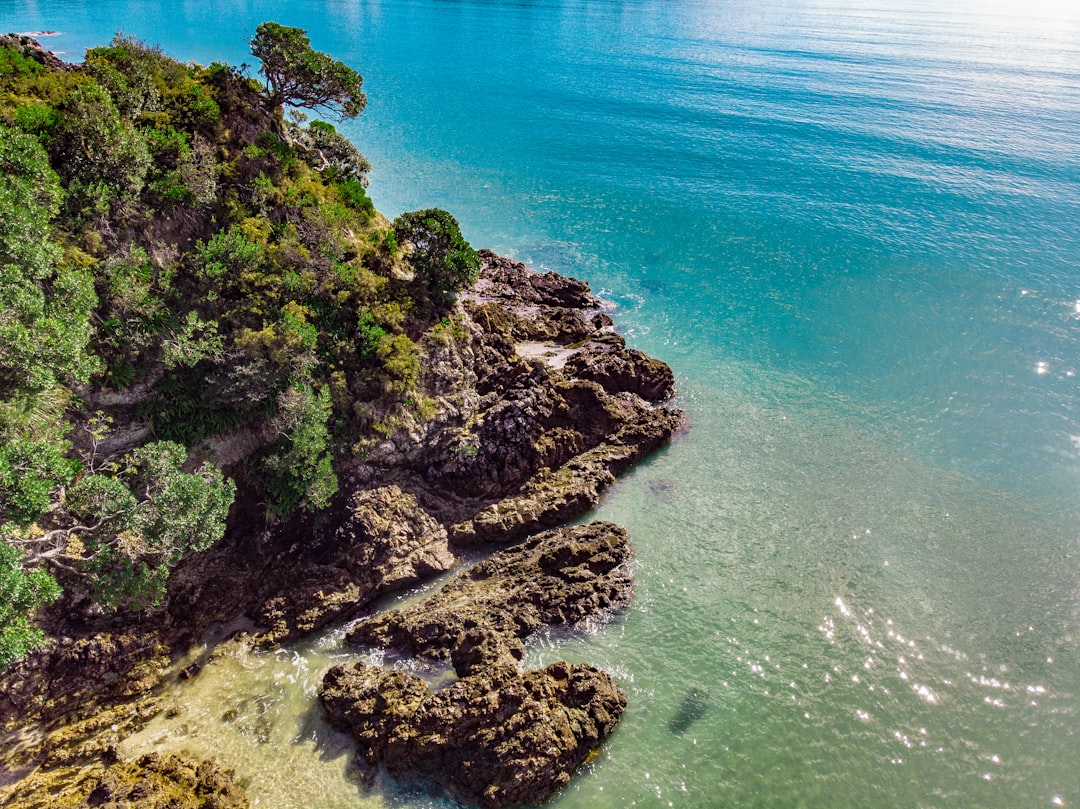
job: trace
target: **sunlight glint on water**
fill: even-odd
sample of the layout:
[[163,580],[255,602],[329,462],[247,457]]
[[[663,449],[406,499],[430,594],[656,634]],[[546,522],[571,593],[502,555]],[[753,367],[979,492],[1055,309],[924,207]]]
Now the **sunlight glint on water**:
[[[637,547],[638,600],[623,616],[582,636],[538,638],[529,665],[564,657],[606,666],[627,691],[631,708],[599,759],[554,802],[557,807],[1047,807],[1080,805],[1080,638],[1080,508],[1080,7],[1050,0],[752,2],[748,0],[354,0],[224,3],[16,0],[0,6],[4,30],[61,30],[50,45],[77,53],[122,28],[187,59],[249,61],[242,42],[266,17],[309,29],[315,44],[361,70],[371,100],[363,119],[344,127],[374,164],[371,195],[386,214],[435,205],[455,212],[470,240],[585,279],[618,306],[617,319],[630,341],[673,364],[691,427],[678,441],[620,482],[595,515],[625,524]],[[407,807],[448,805],[407,785],[377,784],[372,792],[345,780],[346,756],[311,704],[323,668],[350,655],[331,636],[292,652],[221,660],[177,692],[181,714],[147,730],[213,754],[240,773],[261,807],[388,805]],[[265,714],[275,718],[267,743],[252,741]],[[185,723],[200,735],[184,739],[169,730]]]

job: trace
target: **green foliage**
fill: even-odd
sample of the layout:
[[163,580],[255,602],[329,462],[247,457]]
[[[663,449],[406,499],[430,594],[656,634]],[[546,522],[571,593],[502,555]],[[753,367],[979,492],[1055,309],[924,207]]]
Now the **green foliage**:
[[235,338],[235,345],[248,357],[271,368],[275,380],[294,381],[302,384],[309,381],[318,361],[316,354],[318,331],[315,326],[306,320],[307,312],[300,306],[292,302],[283,309],[279,322],[265,323],[262,329],[240,329]]
[[386,330],[378,324],[373,314],[369,311],[362,311],[358,318],[356,343],[357,349],[361,355],[367,357],[374,356],[379,345],[387,336]]
[[0,672],[44,641],[44,635],[30,620],[33,612],[39,607],[54,602],[61,590],[55,579],[45,571],[40,569],[27,571],[22,567],[22,554],[15,548],[9,545],[0,536]]
[[362,183],[358,180],[349,179],[335,183],[335,188],[345,204],[363,215],[366,221],[370,221],[375,212],[374,204],[368,196]]
[[325,388],[318,393],[307,387],[291,387],[281,394],[278,405],[278,425],[284,434],[264,460],[263,467],[268,477],[268,489],[272,498],[268,509],[271,514],[284,515],[292,512],[301,506],[312,509],[324,508],[338,489],[338,482],[332,466],[332,458],[329,452],[330,439],[327,422],[332,412],[330,392]]
[[171,337],[164,342],[161,353],[161,360],[167,370],[183,366],[193,367],[205,359],[219,357],[223,350],[223,340],[216,321],[205,321],[194,311],[190,311],[183,324],[172,333]]
[[13,115],[13,124],[23,131],[39,137],[48,137],[58,124],[59,114],[53,107],[46,104],[31,103],[17,108]]
[[376,348],[376,354],[382,363],[384,375],[384,389],[386,393],[400,397],[409,392],[418,382],[420,371],[420,357],[416,344],[405,335],[400,334],[384,337]]
[[[171,568],[221,535],[234,488],[213,466],[183,472],[187,448],[202,439],[249,428],[252,436],[277,435],[239,467],[275,516],[327,506],[337,489],[334,460],[342,450],[392,433],[407,419],[430,411],[420,390],[421,345],[448,338],[448,327],[420,336],[432,313],[475,277],[477,261],[452,216],[437,210],[413,212],[387,227],[365,191],[370,163],[333,125],[293,112],[286,124],[283,106],[318,109],[347,118],[359,114],[366,103],[359,74],[312,47],[303,30],[264,22],[252,42],[266,86],[225,65],[185,65],[128,36],[87,52],[85,65],[61,72],[36,62],[27,43],[0,51],[0,667],[42,640],[33,623],[35,610],[56,596],[55,576],[66,586],[77,581],[106,606],[138,609],[161,598]],[[150,424],[151,441],[120,456],[136,426]],[[402,279],[399,244],[415,272],[415,283]],[[108,410],[108,418],[87,412],[91,406]]]
[[107,48],[97,48],[86,51],[87,70],[111,95],[120,111],[126,118],[137,120],[148,113],[163,113],[165,121],[188,130],[207,129],[219,121],[221,113],[210,89],[198,82],[193,69],[167,56],[157,48],[147,46],[135,38],[118,35]]
[[0,444],[0,523],[11,522],[17,525],[25,526],[37,519],[51,506],[53,490],[71,481],[74,473],[74,464],[63,455],[64,446],[57,442],[35,441],[24,437]]
[[68,378],[85,379],[96,365],[85,351],[90,332],[89,313],[95,302],[89,276],[80,270],[60,264],[61,250],[50,239],[50,223],[62,194],[55,174],[50,168],[46,153],[34,137],[0,124],[0,346],[0,391],[40,391]]
[[131,121],[122,117],[110,94],[97,83],[79,86],[58,108],[62,115],[53,147],[53,158],[68,188],[73,213],[108,214],[119,201],[139,195],[144,186],[147,172],[151,164],[151,156],[146,140],[137,130]]
[[0,213],[0,266],[15,266],[27,281],[39,281],[47,277],[59,259],[60,249],[49,241],[50,219],[57,212],[62,194],[57,177],[50,167],[47,155],[36,138],[0,124]]
[[21,49],[0,46],[0,105],[12,104],[41,103],[55,107],[58,102],[70,95],[74,88],[87,82],[87,77],[79,71],[57,71],[47,68],[30,56],[30,47],[27,43]]
[[208,548],[224,534],[226,517],[235,494],[235,486],[210,464],[204,464],[191,474],[181,471],[188,454],[183,446],[170,442],[153,442],[130,452],[113,474],[91,474],[79,480],[70,492],[71,509],[86,528],[78,537],[83,549],[84,567],[94,575],[95,592],[101,602],[113,608],[123,605],[138,608],[160,601],[168,571],[189,554]]
[[391,257],[396,257],[399,247],[394,229],[392,227],[377,233],[377,244],[380,250],[381,250]]
[[193,144],[186,132],[165,125],[144,130],[153,163],[148,187],[158,202],[164,206],[181,205],[192,207],[211,202],[216,198],[218,169],[213,152],[206,140],[195,136]]
[[199,279],[206,289],[210,300],[215,300],[219,295],[236,292],[246,277],[256,272],[262,265],[264,258],[264,247],[262,243],[251,240],[240,225],[233,225],[229,229],[216,232],[207,243],[198,245],[195,252],[194,265]]
[[394,220],[393,227],[397,243],[411,245],[413,249],[407,259],[414,269],[418,280],[424,284],[434,303],[439,307],[454,301],[456,293],[476,280],[480,266],[477,254],[463,237],[456,219],[446,211],[439,209],[427,209],[404,213]]
[[273,132],[264,132],[258,137],[254,146],[249,148],[247,153],[252,157],[259,157],[268,156],[274,159],[268,164],[276,169],[276,174],[291,171],[299,164],[297,148]]
[[19,76],[32,76],[45,72],[44,66],[15,48],[0,45],[0,78],[8,79]]
[[162,109],[162,97],[154,80],[151,50],[132,39],[124,39],[118,36],[114,39],[112,47],[87,50],[85,62],[89,72],[113,99],[119,112],[126,118],[133,119],[145,111],[156,111]]
[[352,69],[324,53],[313,50],[304,29],[284,26],[273,22],[265,22],[259,25],[250,44],[252,53],[262,62],[260,71],[266,82],[266,104],[272,109],[279,109],[288,104],[294,107],[327,110],[348,118],[359,116],[366,104],[366,98],[362,90],[362,78]]
[[367,185],[367,176],[371,168],[370,163],[355,146],[329,123],[317,120],[312,122],[306,130],[300,130],[295,138],[307,151],[310,164],[322,173],[324,179],[331,181],[356,182],[363,186]]
[[[135,408],[136,417],[150,424],[153,434],[158,438],[190,445],[204,438],[234,431],[261,415],[258,406],[266,401],[268,392],[249,379],[231,379],[233,386],[222,391],[208,382],[208,369],[201,363],[189,368],[181,363],[162,379],[155,388],[156,395],[149,401],[142,403]],[[255,401],[249,401],[244,398],[243,391],[256,393]],[[267,384],[272,384],[273,380],[268,373]]]

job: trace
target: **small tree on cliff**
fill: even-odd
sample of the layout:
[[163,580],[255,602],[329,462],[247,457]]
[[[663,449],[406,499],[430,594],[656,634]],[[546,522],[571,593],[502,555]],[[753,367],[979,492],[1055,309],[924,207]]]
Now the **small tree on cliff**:
[[416,277],[425,287],[436,305],[441,306],[452,302],[457,292],[474,282],[478,276],[480,264],[477,253],[463,237],[457,220],[445,210],[434,208],[404,213],[392,222],[397,243],[412,245],[412,251],[406,257],[416,273]]
[[362,78],[357,72],[326,54],[312,49],[306,32],[300,28],[284,26],[274,22],[265,22],[259,25],[250,43],[251,51],[262,63],[260,71],[266,82],[265,102],[271,110],[281,109],[285,104],[305,109],[329,111],[341,118],[353,118],[360,114],[366,105],[366,97],[362,90]]

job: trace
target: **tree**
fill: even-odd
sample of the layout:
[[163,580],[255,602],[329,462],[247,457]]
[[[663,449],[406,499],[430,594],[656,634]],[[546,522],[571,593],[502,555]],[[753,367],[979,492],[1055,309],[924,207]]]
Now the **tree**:
[[98,215],[108,213],[111,205],[124,197],[136,198],[142,190],[152,161],[146,140],[131,121],[122,116],[109,93],[98,84],[88,84],[73,91],[59,108],[62,114],[52,154],[68,186],[69,204],[77,203],[90,208]]
[[42,631],[31,623],[30,616],[37,608],[52,602],[59,596],[60,589],[54,578],[42,569],[27,571],[22,568],[20,552],[0,540],[0,672],[45,640]]
[[85,350],[90,336],[90,312],[96,302],[91,279],[86,274],[61,265],[62,249],[50,239],[52,217],[56,214],[62,194],[58,179],[48,164],[48,156],[36,138],[0,124],[0,346],[0,399],[8,399],[12,394],[42,391],[69,376],[84,380],[95,367]]
[[[188,452],[180,445],[170,442],[154,442],[131,451],[115,474],[92,474],[77,482],[70,492],[71,509],[82,524],[65,529],[67,557],[78,559],[78,568],[90,572],[97,600],[113,608],[125,604],[138,608],[161,601],[169,571],[189,554],[206,549],[224,535],[227,514],[235,496],[235,485],[207,462],[191,473],[181,471]],[[73,547],[73,536],[79,544]]]
[[417,280],[424,284],[436,305],[444,305],[453,301],[457,292],[474,282],[478,276],[480,263],[477,253],[463,237],[457,220],[445,210],[432,208],[402,214],[392,223],[397,243],[412,245],[412,252],[406,257],[416,273]]
[[315,110],[326,110],[343,118],[354,118],[362,112],[366,104],[366,97],[362,90],[362,77],[346,65],[321,52],[313,50],[305,31],[299,28],[284,26],[274,22],[265,22],[259,25],[250,44],[252,52],[262,63],[260,70],[266,81],[265,103],[270,110],[279,110],[285,105]]
[[[92,590],[97,601],[113,608],[126,605],[137,609],[160,601],[169,571],[185,557],[209,546],[224,535],[225,520],[235,494],[235,485],[207,462],[190,474],[181,471],[188,454],[182,446],[171,442],[154,442],[135,449],[119,462],[98,471],[90,458],[91,470],[68,488],[62,506],[49,515],[53,528],[45,531],[36,524],[20,527],[12,522],[0,528],[0,534],[7,545],[5,560],[14,549],[21,557],[18,566],[29,575],[34,570],[50,569],[84,581]],[[0,610],[18,607],[0,602]]]

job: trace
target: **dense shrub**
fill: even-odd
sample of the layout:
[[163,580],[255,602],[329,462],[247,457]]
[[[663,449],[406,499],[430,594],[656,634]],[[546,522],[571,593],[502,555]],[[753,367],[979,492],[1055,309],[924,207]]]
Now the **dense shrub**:
[[417,279],[423,284],[436,306],[443,307],[454,300],[456,293],[476,280],[480,265],[478,256],[462,235],[457,220],[449,213],[440,209],[428,209],[404,213],[394,220],[393,227],[397,243],[410,245],[413,249],[408,255],[409,262],[415,270]]

